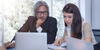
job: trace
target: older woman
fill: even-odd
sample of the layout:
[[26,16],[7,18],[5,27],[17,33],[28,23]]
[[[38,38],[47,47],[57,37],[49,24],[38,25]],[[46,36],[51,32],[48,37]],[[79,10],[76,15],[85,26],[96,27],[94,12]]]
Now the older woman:
[[[19,32],[47,32],[47,44],[51,44],[54,43],[57,31],[57,20],[54,18],[49,16],[49,8],[46,2],[42,1],[39,1],[35,4],[34,9],[34,14],[35,12],[34,16],[29,16],[28,19],[25,23],[18,31]],[[5,45],[9,48],[12,44],[10,45]],[[41,38],[40,36],[39,38]],[[39,31],[39,29],[40,29],[40,30]],[[13,44],[13,46],[14,46],[14,45]]]

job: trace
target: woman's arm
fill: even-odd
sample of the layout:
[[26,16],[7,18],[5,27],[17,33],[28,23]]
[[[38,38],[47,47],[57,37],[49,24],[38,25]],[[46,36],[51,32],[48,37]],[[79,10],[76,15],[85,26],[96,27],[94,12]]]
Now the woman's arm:
[[64,42],[65,42],[65,39],[67,35],[67,31],[66,33],[65,31],[63,37],[57,38],[54,43],[54,45],[59,46]]
[[83,25],[83,33],[85,37],[84,38],[85,41],[87,42],[91,42],[92,40],[92,32],[93,34],[91,26],[89,23],[85,22]]
[[[49,26],[48,27],[47,31],[48,35],[47,33],[48,39],[48,44],[54,43],[56,37],[57,31],[57,20],[54,18],[49,18],[47,22],[48,24],[44,26]],[[45,28],[46,28],[47,27],[45,27]]]

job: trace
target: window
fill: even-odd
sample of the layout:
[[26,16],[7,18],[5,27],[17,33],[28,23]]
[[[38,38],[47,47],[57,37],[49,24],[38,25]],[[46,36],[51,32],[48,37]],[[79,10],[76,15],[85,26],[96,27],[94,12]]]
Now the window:
[[43,0],[46,1],[49,6],[50,10],[49,8],[50,12],[50,16],[51,16],[57,19],[58,23],[58,32],[57,33],[61,35],[59,36],[63,36],[64,30],[64,22],[63,17],[62,10],[65,5],[65,4],[69,3],[73,3],[77,5],[79,8],[80,6],[80,0]]
[[[10,41],[13,37],[17,31],[23,24],[27,19],[27,17],[33,15],[34,12],[33,11],[34,6],[33,8],[34,3],[35,3],[40,0],[2,0],[2,2],[0,2],[0,7],[3,7],[1,8],[3,9],[0,8],[0,16],[1,14],[4,19],[4,20],[3,24],[4,22],[4,27],[1,28],[5,28],[4,29],[3,33],[4,31],[4,38],[5,36],[4,41],[5,42]],[[62,9],[65,4],[70,3],[70,2],[76,4],[79,8],[80,6],[80,0],[43,0],[46,1],[48,3],[50,12],[50,16],[51,16],[57,19],[59,28],[58,30],[58,34],[59,32],[60,34],[64,32],[64,29],[63,31],[64,27],[63,18],[62,13]]]

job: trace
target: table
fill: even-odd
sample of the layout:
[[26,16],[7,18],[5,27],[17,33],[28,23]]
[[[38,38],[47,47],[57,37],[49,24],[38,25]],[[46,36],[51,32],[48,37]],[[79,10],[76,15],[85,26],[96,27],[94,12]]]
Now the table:
[[[64,48],[58,48],[56,49],[47,49],[50,50],[67,50]],[[15,50],[15,48],[9,48],[11,49],[6,49],[9,50]]]

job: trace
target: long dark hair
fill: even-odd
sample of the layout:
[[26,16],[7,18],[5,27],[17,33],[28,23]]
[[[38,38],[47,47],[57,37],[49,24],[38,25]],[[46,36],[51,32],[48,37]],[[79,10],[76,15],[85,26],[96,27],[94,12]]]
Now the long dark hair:
[[[64,12],[68,13],[72,13],[73,15],[73,19],[71,27],[72,38],[73,37],[80,39],[82,38],[82,18],[78,7],[75,5],[71,3],[68,3],[68,5],[67,3],[63,9],[63,14]],[[67,24],[64,25],[67,26]]]

